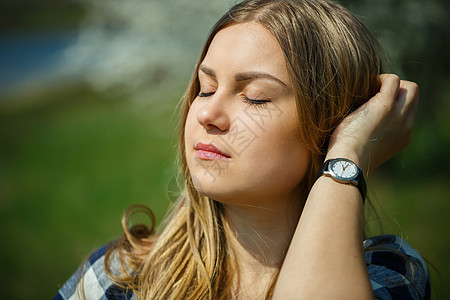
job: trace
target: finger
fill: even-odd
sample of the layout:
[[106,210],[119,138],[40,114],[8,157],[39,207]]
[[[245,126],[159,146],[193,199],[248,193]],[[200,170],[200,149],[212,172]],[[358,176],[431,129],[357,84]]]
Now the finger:
[[413,82],[407,81],[401,81],[400,86],[399,95],[397,98],[401,108],[401,115],[409,114],[407,115],[412,114],[413,117],[417,110],[418,105],[419,101],[419,89],[417,84]]
[[381,85],[380,89],[380,93],[385,97],[383,97],[385,101],[392,101],[396,98],[398,91],[400,87],[400,79],[397,75],[393,74],[382,74],[379,76],[379,80]]
[[[399,95],[402,99],[398,98],[399,104],[400,113],[404,121],[404,125],[403,127],[405,131],[409,133],[409,140],[411,140],[411,133],[413,129],[415,117],[417,111],[419,100],[419,91],[418,86],[416,83],[408,81],[401,81]],[[403,102],[403,104],[400,103]]]
[[[407,114],[408,124],[411,128],[412,129],[414,124],[415,116],[417,112],[418,106],[419,101],[414,101],[414,103],[411,107],[411,108]],[[417,98],[418,100],[418,97]]]
[[404,88],[400,86],[395,101],[396,106],[398,107],[400,112],[403,114],[406,107],[406,105],[408,93],[407,89]]

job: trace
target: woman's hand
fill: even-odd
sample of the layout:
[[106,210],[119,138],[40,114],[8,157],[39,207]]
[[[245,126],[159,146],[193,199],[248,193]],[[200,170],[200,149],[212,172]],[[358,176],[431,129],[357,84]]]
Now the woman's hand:
[[371,99],[345,118],[337,127],[332,134],[329,144],[327,159],[341,157],[352,159],[356,163],[367,173],[373,170],[391,158],[409,145],[419,98],[418,87],[416,83],[400,80],[397,75],[384,74],[379,77],[381,84],[380,91]]

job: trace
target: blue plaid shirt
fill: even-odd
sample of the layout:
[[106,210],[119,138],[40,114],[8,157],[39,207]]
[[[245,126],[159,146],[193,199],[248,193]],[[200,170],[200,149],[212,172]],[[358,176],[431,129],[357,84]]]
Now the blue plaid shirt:
[[[374,294],[377,299],[430,299],[430,280],[428,270],[426,264],[421,256],[404,240],[397,236],[389,235],[384,235],[371,238],[364,242],[364,248],[379,245],[381,250],[371,251],[365,253],[365,259],[370,279]],[[60,289],[54,300],[68,299],[72,300],[81,298],[77,290],[78,285],[83,285],[83,291],[87,300],[99,299],[103,300],[110,299],[136,299],[135,294],[131,291],[122,289],[115,285],[106,274],[104,265],[105,253],[108,246],[104,246],[93,253],[86,265],[78,270]],[[113,260],[111,264],[112,272],[117,272],[119,268],[117,261]],[[415,266],[412,270],[410,266]],[[397,253],[405,254],[402,256]]]

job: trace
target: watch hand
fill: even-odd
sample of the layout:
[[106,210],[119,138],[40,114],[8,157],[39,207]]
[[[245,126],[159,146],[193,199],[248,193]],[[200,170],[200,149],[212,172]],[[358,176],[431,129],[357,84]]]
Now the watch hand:
[[348,164],[343,164],[343,171],[347,170],[345,169],[350,165]]

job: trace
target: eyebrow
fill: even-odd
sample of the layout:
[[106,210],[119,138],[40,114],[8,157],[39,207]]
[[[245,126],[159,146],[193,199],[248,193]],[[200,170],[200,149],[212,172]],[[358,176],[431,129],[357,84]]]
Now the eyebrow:
[[[254,79],[265,79],[269,80],[274,81],[280,84],[285,88],[289,88],[288,85],[276,77],[267,73],[263,72],[251,71],[250,72],[246,72],[238,73],[234,76],[236,82],[237,81],[244,81]],[[203,65],[199,66],[199,70],[213,78],[216,79],[217,77],[214,71],[211,69]]]

